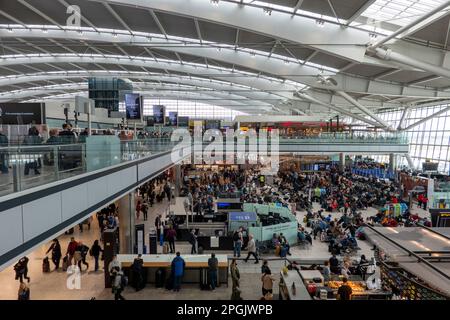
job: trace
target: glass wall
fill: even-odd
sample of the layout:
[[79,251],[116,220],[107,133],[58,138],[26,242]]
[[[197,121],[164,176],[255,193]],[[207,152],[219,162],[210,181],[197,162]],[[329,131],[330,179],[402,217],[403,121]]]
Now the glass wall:
[[[449,144],[450,142],[450,110],[421,124],[410,129],[406,132],[410,145],[410,154],[415,166],[420,169],[424,161],[428,160],[439,163],[438,170],[441,171],[449,172],[450,166]],[[438,105],[430,107],[412,109],[408,111],[402,127],[406,127],[449,106],[450,105]],[[392,124],[396,129],[404,112],[401,110],[384,112],[379,114],[382,119],[387,121]],[[399,165],[407,165],[405,157],[399,157]],[[387,161],[386,157],[379,157],[378,161]]]
[[[152,98],[144,98],[143,113],[144,116],[153,115],[153,105],[162,105],[166,106],[166,113],[173,111],[177,111],[179,116],[186,116],[197,119],[216,119],[232,121],[236,115],[247,115],[246,113],[219,106],[210,105],[189,100],[175,100]],[[125,107],[122,102],[119,106],[119,111],[125,112]]]

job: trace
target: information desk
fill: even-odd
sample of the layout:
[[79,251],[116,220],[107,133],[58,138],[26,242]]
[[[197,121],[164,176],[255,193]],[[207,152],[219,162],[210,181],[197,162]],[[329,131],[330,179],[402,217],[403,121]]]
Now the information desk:
[[[166,278],[168,278],[170,274],[171,264],[176,255],[174,254],[152,255],[146,254],[148,255],[142,255],[143,265],[146,271],[146,278],[148,283],[155,283],[155,274],[158,269],[161,268],[165,269]],[[212,256],[209,254],[205,254],[203,255],[181,255],[185,262],[186,266],[185,273],[182,279],[183,283],[200,283],[201,271],[208,268],[208,259]],[[217,254],[216,257],[218,260],[218,284],[228,284],[228,259],[227,255]],[[119,261],[124,272],[128,272],[134,260],[138,256],[135,254],[117,254],[117,260]],[[132,273],[129,272],[130,284],[131,282]]]
[[[278,297],[282,300],[312,300],[312,299],[305,286],[303,280],[300,275],[296,270],[289,270],[285,275],[282,271],[280,274],[280,279],[279,290],[280,296]],[[292,286],[295,283],[295,294],[294,294]]]

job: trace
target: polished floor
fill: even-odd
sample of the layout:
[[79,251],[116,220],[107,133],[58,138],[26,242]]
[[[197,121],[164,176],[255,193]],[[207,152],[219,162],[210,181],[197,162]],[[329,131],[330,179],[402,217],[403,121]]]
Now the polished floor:
[[[31,299],[36,300],[88,300],[94,297],[100,300],[107,300],[114,299],[110,289],[104,289],[104,277],[102,269],[97,272],[93,271],[94,267],[94,262],[92,258],[88,258],[89,268],[86,272],[83,265],[81,284],[81,289],[68,290],[66,283],[68,275],[60,269],[49,273],[42,273],[42,261],[50,243],[39,248],[29,255],[29,267]],[[200,300],[229,300],[231,295],[231,286],[222,285],[213,292],[200,290],[199,285],[183,285],[180,292],[174,292],[156,288],[152,285],[148,284],[146,288],[136,293],[133,288],[126,288],[123,294],[126,299],[163,299],[170,300],[177,299]],[[261,299],[260,264],[256,265],[252,262],[237,261],[241,276],[242,299],[249,300]],[[292,254],[291,258],[307,258],[325,260],[330,257],[326,244],[316,240],[312,246],[304,247],[295,246],[291,250]],[[2,289],[0,293],[0,299],[16,299],[19,283],[14,278],[14,271],[12,265],[10,267],[0,272],[0,282]],[[86,225],[82,233],[76,226],[74,236],[78,240],[82,240],[86,245],[91,246],[94,240],[99,239],[100,235],[97,223],[95,219],[91,225],[91,230],[87,230]],[[153,224],[157,214],[167,209],[168,204],[165,199],[164,202],[150,209],[148,221],[139,220],[135,223],[144,223],[147,231]],[[269,261],[272,273],[276,275],[277,280],[274,286],[274,296],[277,297],[278,291],[278,281],[279,273],[284,265],[284,261]],[[370,244],[363,241],[359,241],[360,250],[355,257],[364,254],[369,258],[373,256]],[[59,238],[64,254],[71,236],[62,234]],[[177,244],[177,250],[185,254],[190,253],[190,245],[186,243]],[[362,213],[365,217],[376,214],[376,209],[370,208]],[[297,212],[298,221],[302,223],[305,212]],[[414,208],[413,212],[423,216],[425,211]],[[339,217],[341,213],[334,213],[331,215]],[[233,252],[225,252],[231,257]],[[265,258],[277,258],[272,256],[265,256]]]

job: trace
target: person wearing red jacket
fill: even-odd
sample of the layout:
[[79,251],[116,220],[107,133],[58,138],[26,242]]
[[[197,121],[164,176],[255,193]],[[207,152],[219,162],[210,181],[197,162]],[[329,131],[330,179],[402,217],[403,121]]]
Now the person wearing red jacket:
[[419,194],[417,198],[418,202],[418,208],[422,207],[423,200],[424,196],[421,194]]
[[68,261],[70,265],[72,264],[72,260],[74,256],[76,250],[78,246],[78,243],[76,242],[74,237],[71,237],[71,239],[68,246],[66,254],[66,255],[70,256],[68,257]]
[[167,233],[166,237],[169,243],[170,251],[170,253],[175,253],[175,242],[177,233],[175,229],[173,227],[169,227],[171,228],[167,231]]

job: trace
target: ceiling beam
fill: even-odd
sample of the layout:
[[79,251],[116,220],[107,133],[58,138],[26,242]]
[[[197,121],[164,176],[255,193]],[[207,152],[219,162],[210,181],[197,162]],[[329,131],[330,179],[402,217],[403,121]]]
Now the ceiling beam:
[[21,21],[5,12],[2,10],[0,10],[0,14],[9,19],[10,20],[11,20],[22,26],[27,29],[28,29],[27,25]]
[[450,110],[450,106],[447,107],[433,114],[418,121],[410,125],[405,128],[401,129],[401,131],[407,131],[423,123],[440,115]]
[[194,19],[195,26],[198,38],[200,42],[200,44],[203,44],[203,41],[200,27],[198,21],[198,19]]
[[300,8],[303,3],[304,0],[298,0],[293,10],[292,16],[294,16]]
[[157,25],[160,31],[165,37],[167,40],[168,36],[167,33],[164,28],[162,24],[158,18],[155,13],[151,8],[150,10],[148,10],[154,21]]
[[52,24],[59,27],[61,29],[62,29],[61,25],[53,19],[51,18],[47,15],[30,4],[28,3],[24,0],[17,0],[17,2],[18,2],[29,9],[43,18],[48,21]]
[[376,0],[368,0],[348,19],[347,18],[346,26],[348,26],[359,17],[360,17],[363,12],[373,4]]
[[132,30],[128,25],[112,7],[107,3],[103,3],[103,4],[105,7],[114,17],[125,29],[129,31],[129,32],[132,36],[134,34]]
[[237,28],[236,31],[235,40],[234,49],[236,50],[238,46],[239,42],[239,28]]
[[339,24],[341,23],[337,15],[334,7],[330,0],[327,0],[328,4],[332,11],[332,12],[336,19]]
[[441,76],[440,76],[433,75],[429,76],[415,80],[411,81],[405,84],[408,85],[414,85],[430,81],[436,80],[441,78]]

